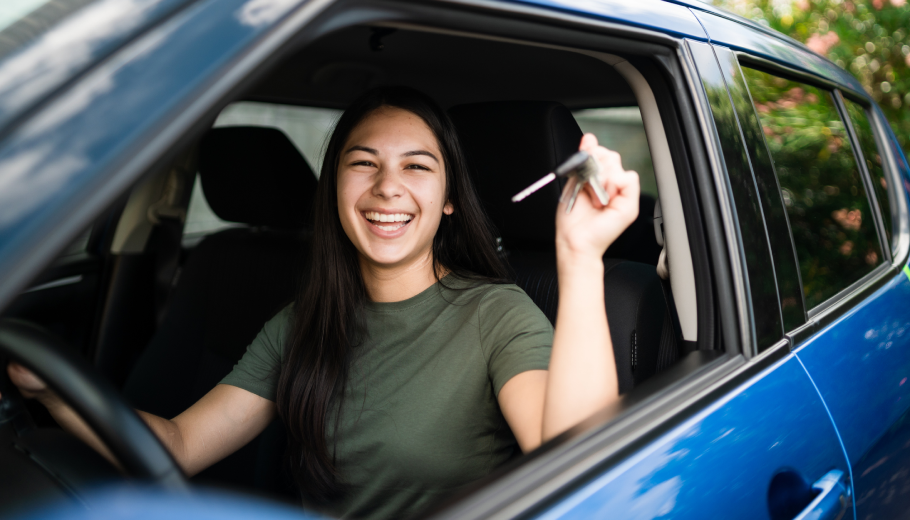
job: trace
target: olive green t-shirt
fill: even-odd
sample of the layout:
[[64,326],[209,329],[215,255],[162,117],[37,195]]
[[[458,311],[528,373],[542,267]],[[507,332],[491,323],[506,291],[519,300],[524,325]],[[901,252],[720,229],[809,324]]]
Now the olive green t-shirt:
[[[399,518],[411,514],[435,500],[486,475],[520,451],[498,406],[497,396],[504,383],[522,371],[548,369],[553,333],[551,324],[529,297],[515,285],[484,284],[477,286],[451,275],[404,302],[366,304],[366,341],[354,348],[336,440],[332,426],[327,433],[328,446],[333,447],[345,490],[341,499],[329,505],[328,512],[348,518]],[[292,310],[290,305],[268,321],[230,374],[221,381],[274,401],[276,397],[276,382]]]

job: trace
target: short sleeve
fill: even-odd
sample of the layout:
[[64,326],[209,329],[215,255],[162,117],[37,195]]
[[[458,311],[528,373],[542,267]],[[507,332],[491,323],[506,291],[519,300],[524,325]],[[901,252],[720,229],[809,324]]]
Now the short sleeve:
[[275,401],[277,394],[277,385],[284,345],[291,318],[291,306],[287,306],[266,323],[246,350],[244,354],[232,370],[220,383],[237,387],[248,391],[266,399]]
[[546,316],[520,288],[514,285],[499,285],[485,295],[480,305],[478,321],[480,327],[481,345],[487,358],[489,375],[496,396],[508,380],[520,373],[531,370],[548,370],[553,336],[553,328]]

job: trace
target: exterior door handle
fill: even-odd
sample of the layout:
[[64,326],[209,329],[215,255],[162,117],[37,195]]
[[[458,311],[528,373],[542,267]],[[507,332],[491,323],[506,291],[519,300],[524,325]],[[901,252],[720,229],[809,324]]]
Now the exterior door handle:
[[812,488],[819,493],[793,520],[837,520],[842,517],[847,507],[848,492],[844,480],[844,472],[839,470],[831,470],[813,484]]

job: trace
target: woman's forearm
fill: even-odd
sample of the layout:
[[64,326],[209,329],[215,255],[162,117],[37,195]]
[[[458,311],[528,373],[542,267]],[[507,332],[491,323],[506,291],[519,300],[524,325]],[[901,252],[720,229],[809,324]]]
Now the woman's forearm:
[[563,249],[558,251],[559,303],[546,391],[541,435],[545,441],[563,432],[618,399],[618,384],[615,363],[604,303],[603,262],[600,256],[579,254]]
[[[40,400],[58,424],[66,431],[81,440],[100,454],[117,467],[122,469],[118,461],[99,437],[71,407],[55,396],[49,396]],[[178,426],[172,421],[144,412],[136,410],[142,419],[156,435],[175,458],[179,465],[183,466],[180,455],[183,451],[182,437]]]

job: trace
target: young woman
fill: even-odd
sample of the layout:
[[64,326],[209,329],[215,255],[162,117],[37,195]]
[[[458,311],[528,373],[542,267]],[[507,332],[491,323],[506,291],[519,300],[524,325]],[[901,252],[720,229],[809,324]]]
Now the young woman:
[[[617,379],[604,305],[602,253],[638,215],[638,175],[622,170],[619,155],[599,146],[593,135],[585,135],[579,147],[595,156],[611,203],[603,208],[591,194],[581,195],[569,215],[561,201],[555,216],[560,301],[555,333],[542,313],[518,287],[504,283],[505,270],[494,249],[494,236],[470,182],[453,125],[443,111],[424,95],[406,87],[373,89],[354,102],[342,116],[328,144],[317,192],[310,272],[297,300],[268,322],[231,373],[195,405],[171,420],[139,412],[189,476],[193,475],[250,442],[279,414],[288,430],[290,462],[306,502],[343,517],[401,517],[471,481],[484,476],[520,450],[526,453],[617,399]],[[80,419],[36,377],[18,365],[9,365],[9,375],[25,396],[39,399],[62,426],[112,458]]]

